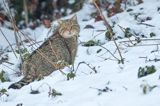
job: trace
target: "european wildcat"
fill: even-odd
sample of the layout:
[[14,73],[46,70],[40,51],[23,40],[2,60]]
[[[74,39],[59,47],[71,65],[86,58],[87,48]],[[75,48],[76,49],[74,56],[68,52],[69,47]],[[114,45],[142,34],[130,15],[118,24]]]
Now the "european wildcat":
[[60,69],[61,69],[68,65],[73,64],[77,49],[77,38],[80,31],[80,29],[79,24],[78,24],[76,15],[71,18],[72,19],[63,20],[59,21],[59,26],[56,31],[52,36],[48,38],[48,40],[43,43],[38,49],[34,51],[26,61],[22,64],[22,68],[24,76],[24,78],[18,82],[12,84],[8,88],[19,89],[25,85],[29,84],[30,82],[34,81],[34,79],[41,77],[46,76],[50,74],[54,71]]

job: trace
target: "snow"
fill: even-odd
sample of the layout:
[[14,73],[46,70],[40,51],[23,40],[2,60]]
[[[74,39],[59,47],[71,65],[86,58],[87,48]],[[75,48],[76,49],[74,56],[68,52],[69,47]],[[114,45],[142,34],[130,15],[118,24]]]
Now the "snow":
[[[2,28],[0,29],[4,34],[5,35],[7,36],[5,37],[9,40],[11,44],[14,44],[15,43],[15,39],[14,32],[8,29],[0,27]],[[0,38],[1,40],[0,47],[6,47],[6,44],[8,47],[8,43],[5,39],[5,38],[1,32],[0,34]]]
[[[118,64],[118,61],[108,52],[104,48],[97,46],[85,47],[80,44],[79,43],[77,55],[74,66],[77,67],[80,62],[86,62],[92,68],[90,68],[85,64],[81,64],[78,69],[76,73],[76,77],[68,81],[67,78],[58,71],[54,72],[50,75],[39,81],[35,81],[26,86],[25,86],[18,90],[11,89],[7,89],[10,84],[16,82],[24,76],[18,77],[14,73],[14,71],[8,68],[3,65],[0,65],[0,69],[2,69],[10,75],[11,82],[0,83],[0,89],[5,88],[8,92],[9,96],[4,95],[0,97],[0,106],[17,106],[17,104],[23,104],[23,106],[90,106],[155,106],[159,106],[160,90],[160,69],[159,62],[149,61],[147,60],[151,59],[152,60],[156,58],[159,59],[160,57],[159,49],[157,49],[158,45],[146,46],[139,46],[138,45],[153,44],[160,44],[160,40],[143,41],[137,45],[132,47],[125,46],[124,41],[128,41],[128,38],[124,38],[124,34],[118,25],[122,26],[124,28],[128,27],[137,33],[141,35],[142,34],[149,38],[151,32],[153,32],[157,35],[152,39],[159,39],[160,27],[159,19],[160,15],[157,11],[157,7],[160,5],[160,0],[144,0],[144,3],[136,6],[130,7],[134,10],[130,12],[123,12],[116,15],[110,18],[106,17],[110,24],[114,21],[117,23],[113,29],[117,36],[123,37],[123,39],[116,40],[119,46],[121,52],[124,59],[124,64]],[[111,52],[118,58],[120,59],[118,52],[115,45],[113,41],[109,41],[105,40],[105,32],[96,30],[105,30],[105,27],[102,21],[95,22],[89,15],[91,11],[95,11],[93,7],[89,4],[85,4],[82,10],[76,13],[78,18],[81,29],[80,33],[79,42],[86,42],[90,40],[100,41],[103,45],[102,46],[106,48]],[[41,26],[34,30],[26,29],[22,31],[24,32],[37,41],[42,41],[53,33],[53,31],[47,32],[51,29],[47,29]],[[156,72],[147,76],[140,78],[137,77],[139,67],[151,66],[151,64],[155,66],[157,70]],[[153,19],[143,22],[149,24],[156,26],[155,27],[151,27],[144,25],[139,25],[137,20],[134,19],[134,16],[130,15],[134,13],[143,13],[138,17],[143,18],[149,16]],[[8,54],[10,58],[9,61],[15,65],[10,65],[6,63],[2,63],[15,70],[18,70],[19,59],[15,58],[14,54],[10,51]],[[14,32],[5,28],[1,27],[2,30],[7,37],[11,44],[15,44]],[[142,84],[147,84],[151,86],[158,85],[151,92],[147,92],[147,94],[143,94],[143,91],[141,87]],[[56,89],[58,92],[62,93],[62,96],[48,97],[49,87]],[[1,41],[0,46],[4,48],[8,46],[8,44],[1,33],[0,36]],[[94,29],[84,29],[85,25],[90,25],[94,26]],[[31,90],[37,90],[41,93],[37,94],[30,94]],[[66,68],[62,70],[66,73],[70,72],[70,68]],[[100,92],[99,90],[104,90],[108,86],[109,90],[105,92]],[[92,69],[94,66],[97,71],[96,74]],[[102,51],[98,53],[96,51],[102,48]],[[132,37],[130,39],[134,41],[135,37]],[[89,21],[83,21],[83,19],[87,19]],[[58,23],[53,22],[53,26]],[[141,11],[140,8],[144,8]],[[72,16],[68,16],[67,18]]]

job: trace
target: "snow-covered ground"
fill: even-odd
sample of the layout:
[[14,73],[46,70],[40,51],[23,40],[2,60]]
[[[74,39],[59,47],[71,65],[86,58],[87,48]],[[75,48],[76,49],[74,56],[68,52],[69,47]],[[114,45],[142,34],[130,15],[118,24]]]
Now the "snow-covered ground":
[[[8,52],[9,56],[9,62],[14,63],[13,65],[6,63],[1,64],[0,68],[7,72],[9,77],[11,81],[9,82],[0,83],[0,89],[6,88],[8,96],[0,94],[0,106],[21,106],[20,103],[23,106],[159,106],[160,104],[160,64],[159,66],[160,61],[150,61],[156,59],[160,59],[160,52],[158,44],[160,44],[160,40],[143,40],[146,39],[160,39],[160,8],[160,0],[145,0],[142,4],[128,8],[133,9],[133,11],[127,12],[125,11],[112,17],[107,19],[112,26],[113,21],[116,23],[113,28],[115,35],[124,38],[116,40],[122,55],[124,59],[124,64],[118,64],[118,61],[105,49],[107,49],[112,53],[120,60],[120,57],[113,41],[105,40],[105,27],[102,21],[95,22],[95,19],[89,17],[89,14],[94,11],[94,8],[88,4],[85,4],[84,8],[77,13],[78,20],[81,27],[81,31],[80,33],[78,51],[74,66],[76,70],[76,68],[80,62],[86,62],[79,65],[75,78],[68,81],[66,77],[58,71],[54,72],[50,75],[39,81],[35,81],[24,87],[18,90],[11,89],[7,89],[9,85],[21,79],[22,77],[17,77],[14,73],[16,72],[10,69],[11,68],[17,70],[19,60],[15,58],[14,54],[12,52]],[[34,30],[26,29],[23,31],[30,35],[30,37],[40,41],[49,36],[48,31],[50,31],[42,26]],[[129,39],[124,37],[124,32],[121,30],[126,27],[130,28],[132,33],[139,35],[141,42],[134,46],[132,43],[137,43],[135,42],[123,42],[126,41],[133,40],[136,38],[134,36]],[[156,69],[156,72],[141,78],[138,78],[138,71],[139,67],[151,66],[154,65]],[[7,37],[11,44],[15,44],[14,32],[10,30],[1,27],[2,30]],[[90,40],[100,41],[101,46],[96,46],[84,47],[81,42],[86,42]],[[50,87],[63,94],[55,97],[49,97],[48,92],[50,91]],[[8,44],[1,33],[0,36],[0,47],[5,48]],[[31,90],[37,90],[40,92],[37,94],[30,94]],[[95,29],[87,28],[83,28],[87,25],[92,25]],[[69,68],[62,69],[65,73],[69,73]],[[146,21],[142,22],[148,25],[139,24],[141,19]],[[150,33],[155,33],[156,36],[150,38]],[[139,13],[137,20],[135,20],[135,15]],[[151,20],[146,20],[147,17],[151,17]],[[151,90],[149,89],[156,85],[156,87]],[[147,90],[145,95],[144,93],[146,89]],[[122,29],[118,26],[124,27]],[[97,72],[95,74],[94,68]],[[89,21],[83,21],[84,19]]]

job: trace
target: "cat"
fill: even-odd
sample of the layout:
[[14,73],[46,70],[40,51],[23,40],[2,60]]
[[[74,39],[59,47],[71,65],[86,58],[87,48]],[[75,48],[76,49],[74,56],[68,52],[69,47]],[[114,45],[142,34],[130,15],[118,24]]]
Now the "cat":
[[80,31],[80,27],[77,20],[77,16],[76,15],[72,17],[72,18],[64,20],[58,20],[59,26],[53,35],[50,37],[37,49],[22,63],[22,70],[24,77],[18,82],[14,83],[9,86],[9,88],[18,89],[34,81],[35,79],[40,78],[46,76],[50,74],[54,71],[59,69],[63,69],[65,66],[73,64],[75,59],[76,53],[77,51],[78,41],[77,39]]

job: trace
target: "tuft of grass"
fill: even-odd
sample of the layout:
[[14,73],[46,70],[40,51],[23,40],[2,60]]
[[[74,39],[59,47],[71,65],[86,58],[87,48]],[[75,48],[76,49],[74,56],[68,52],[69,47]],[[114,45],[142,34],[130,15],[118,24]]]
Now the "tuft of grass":
[[138,72],[138,78],[144,77],[151,74],[156,72],[156,69],[154,65],[151,66],[139,67]]
[[9,79],[7,79],[5,75],[5,71],[2,70],[0,73],[0,81],[3,82],[9,81]]
[[16,50],[17,55],[18,54],[21,54],[22,55],[22,59],[25,60],[29,57],[30,53],[28,52],[27,48],[22,48],[18,50]]
[[128,9],[125,11],[129,12],[133,11],[133,9]]
[[9,96],[8,91],[5,89],[0,89],[0,97],[3,95]]
[[109,41],[113,40],[112,39],[112,36],[111,36],[109,31],[108,30],[105,34],[105,39]]
[[156,85],[154,85],[152,86],[147,83],[144,83],[140,85],[140,86],[142,90],[143,95],[144,94],[148,94],[150,92],[155,88],[158,86]]
[[153,37],[157,35],[153,32],[151,32],[150,35],[150,37]]
[[74,79],[76,75],[72,70],[71,72],[67,74],[67,80]]
[[83,46],[89,47],[90,46],[94,46],[98,45],[98,42],[97,42],[93,40],[89,40],[89,41],[84,43]]
[[30,94],[39,94],[41,92],[38,90],[32,90],[32,88]]
[[47,94],[49,94],[49,98],[50,97],[62,96],[62,93],[59,92],[54,89],[50,90],[51,91]]
[[130,28],[126,28],[124,33],[126,34],[124,36],[127,38],[131,37],[133,34],[131,33],[131,29]]

